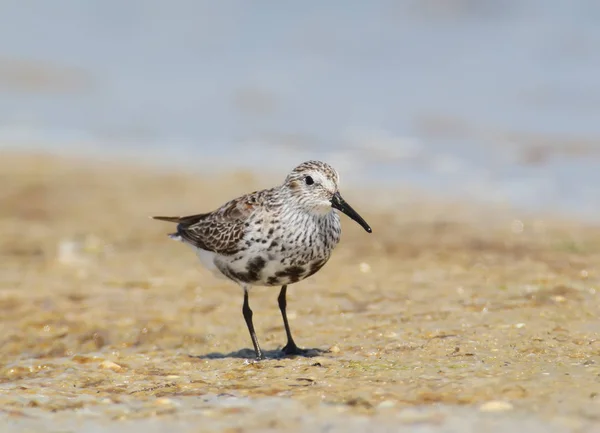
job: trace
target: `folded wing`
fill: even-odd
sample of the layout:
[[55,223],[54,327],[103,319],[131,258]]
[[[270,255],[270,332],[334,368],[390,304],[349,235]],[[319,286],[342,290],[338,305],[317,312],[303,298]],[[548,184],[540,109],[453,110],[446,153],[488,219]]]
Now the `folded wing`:
[[239,245],[245,234],[246,223],[254,209],[256,204],[255,200],[249,200],[247,196],[229,202],[214,212],[180,217],[153,216],[153,219],[177,223],[177,234],[183,241],[201,249],[223,255],[232,255],[238,251]]

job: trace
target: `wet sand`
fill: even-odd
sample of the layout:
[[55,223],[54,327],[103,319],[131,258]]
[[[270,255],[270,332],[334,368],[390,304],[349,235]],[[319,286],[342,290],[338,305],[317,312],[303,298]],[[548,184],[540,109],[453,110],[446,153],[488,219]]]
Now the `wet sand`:
[[257,431],[270,428],[291,431],[388,431],[417,424],[424,431],[503,431],[528,426],[527,431],[563,431],[592,429],[600,414],[600,306],[599,301],[600,228],[574,221],[540,216],[522,220],[516,212],[418,199],[400,208],[369,203],[369,195],[344,190],[345,196],[373,227],[372,236],[345,218],[343,239],[327,266],[311,279],[289,287],[288,296],[289,317],[297,344],[314,349],[312,357],[281,358],[278,351],[286,341],[277,304],[278,289],[255,288],[250,299],[259,338],[270,359],[259,363],[247,362],[253,351],[241,312],[242,292],[234,284],[214,278],[200,266],[191,250],[165,237],[174,226],[147,219],[148,214],[189,214],[214,208],[227,199],[274,182],[245,172],[203,176],[117,164],[104,164],[46,156],[0,154],[0,416],[9,431],[49,428],[71,431],[136,431],[141,428],[147,431]]

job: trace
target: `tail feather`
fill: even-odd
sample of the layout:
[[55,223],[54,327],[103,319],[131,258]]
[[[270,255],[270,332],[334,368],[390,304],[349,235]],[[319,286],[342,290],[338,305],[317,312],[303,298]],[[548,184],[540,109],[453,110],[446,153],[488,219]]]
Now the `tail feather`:
[[191,225],[205,218],[208,214],[207,212],[203,214],[199,214],[180,217],[156,216],[151,216],[152,219],[170,222],[182,224],[182,227],[186,227]]
[[[170,222],[177,223],[181,223],[179,222],[183,219],[181,217],[177,217],[157,216],[151,216],[150,218],[152,219]],[[180,226],[177,227],[178,231],[178,232],[169,234],[168,236],[172,239],[176,240],[177,241],[182,241],[182,239],[179,233],[178,234],[179,230]]]
[[152,219],[170,222],[177,223],[177,232],[169,234],[169,238],[182,242],[186,242],[196,246],[197,243],[203,244],[200,238],[196,235],[193,235],[189,232],[193,232],[193,225],[201,221],[212,214],[210,213],[205,213],[203,214],[199,214],[180,217],[158,216],[151,216]]
[[178,223],[181,221],[181,217],[177,217],[159,216],[151,216],[150,218],[157,220],[165,221],[169,222]]

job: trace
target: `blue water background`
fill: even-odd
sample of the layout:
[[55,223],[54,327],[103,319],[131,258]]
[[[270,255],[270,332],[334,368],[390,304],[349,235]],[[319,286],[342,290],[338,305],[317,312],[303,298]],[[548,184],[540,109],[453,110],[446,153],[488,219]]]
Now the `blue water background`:
[[283,174],[296,163],[306,158],[322,158],[334,164],[348,183],[384,183],[426,190],[444,196],[507,203],[529,210],[547,210],[594,218],[600,212],[600,3],[596,0],[454,0],[374,1],[342,0],[295,2],[288,1],[26,0],[0,3],[0,148],[37,149],[60,153],[120,154],[199,171],[237,166]]

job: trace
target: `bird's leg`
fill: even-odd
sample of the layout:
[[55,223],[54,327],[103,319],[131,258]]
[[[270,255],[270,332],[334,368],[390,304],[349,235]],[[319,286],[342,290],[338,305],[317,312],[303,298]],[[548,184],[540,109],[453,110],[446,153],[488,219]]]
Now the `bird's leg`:
[[252,319],[253,313],[249,305],[249,300],[248,289],[244,286],[244,301],[242,310],[244,318],[246,322],[252,341],[256,355],[256,359],[260,360],[264,359],[264,355],[261,350],[258,341],[254,328]]
[[287,316],[286,310],[287,304],[286,299],[287,285],[283,285],[281,289],[280,293],[278,297],[278,302],[279,306],[282,316],[285,328],[287,339],[287,344],[282,348],[283,353],[287,355],[300,354],[306,352],[303,350],[298,348],[292,337]]

